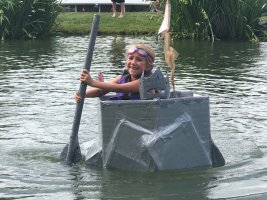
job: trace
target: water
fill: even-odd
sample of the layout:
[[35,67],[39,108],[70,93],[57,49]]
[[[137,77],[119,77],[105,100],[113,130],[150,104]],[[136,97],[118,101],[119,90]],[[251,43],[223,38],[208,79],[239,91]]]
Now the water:
[[[88,36],[80,37],[56,37],[42,41],[7,41],[0,43],[0,178],[0,199],[48,200],[53,199],[75,200],[90,199],[143,199],[147,200],[164,199],[263,199],[267,199],[267,118],[266,114],[267,100],[267,43],[254,44],[243,42],[218,42],[212,43],[201,41],[175,41],[174,45],[180,54],[175,75],[176,83],[176,89],[190,89],[197,93],[210,96],[211,127],[212,137],[226,159],[226,166],[212,169],[195,169],[148,173],[128,172],[95,168],[89,168],[82,164],[70,167],[59,160],[59,154],[69,139],[75,110],[75,103],[73,99],[73,94],[79,87],[79,77],[85,58],[88,42]],[[120,73],[124,65],[124,57],[123,53],[127,45],[138,42],[145,42],[157,50],[157,57],[156,62],[163,70],[167,69],[164,64],[161,45],[157,45],[153,37],[138,38],[134,37],[114,37],[102,36],[97,38],[92,67],[92,73],[94,77],[101,70],[107,80]],[[79,134],[81,142],[96,138],[98,125],[96,103],[95,99],[87,99],[84,106]]]

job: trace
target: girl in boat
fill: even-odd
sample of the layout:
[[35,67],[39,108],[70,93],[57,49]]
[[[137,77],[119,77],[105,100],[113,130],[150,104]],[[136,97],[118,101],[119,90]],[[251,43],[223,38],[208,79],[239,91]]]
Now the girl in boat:
[[[153,67],[154,66],[155,54],[154,50],[144,44],[137,44],[132,46],[127,50],[126,55],[126,68],[123,73],[123,74],[116,77],[109,82],[98,81],[93,79],[88,71],[84,69],[80,76],[80,81],[81,81],[91,86],[91,88],[87,89],[85,97],[88,98],[103,96],[109,92],[116,92],[116,96],[111,99],[116,100],[140,99],[139,91],[140,77],[144,71],[144,76],[150,75]],[[77,103],[81,100],[79,93],[80,92],[76,92],[74,97]]]

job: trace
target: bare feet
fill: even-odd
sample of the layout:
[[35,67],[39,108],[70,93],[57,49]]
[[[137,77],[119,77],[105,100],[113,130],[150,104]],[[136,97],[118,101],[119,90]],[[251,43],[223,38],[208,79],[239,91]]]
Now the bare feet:
[[123,18],[124,16],[125,15],[121,15],[117,18]]
[[116,17],[116,13],[113,13],[112,17]]

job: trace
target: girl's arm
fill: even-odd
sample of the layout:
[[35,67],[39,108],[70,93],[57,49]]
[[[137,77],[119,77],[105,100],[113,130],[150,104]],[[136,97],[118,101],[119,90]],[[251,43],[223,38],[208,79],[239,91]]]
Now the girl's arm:
[[[122,84],[118,84],[118,82],[120,78],[120,76],[117,77],[110,82],[107,83],[98,81],[97,80],[93,80],[87,70],[83,70],[83,71],[80,77],[80,80],[86,83],[92,87],[96,89],[96,88],[100,89],[97,91],[100,92],[99,90],[100,90],[107,93],[110,92],[139,92],[139,86],[140,80],[136,80],[126,83]],[[97,93],[96,90],[95,92]]]
[[98,88],[89,88],[91,89],[87,89],[86,92],[85,96],[86,98],[99,97],[104,95],[108,93],[107,91],[102,90]]
[[[102,96],[111,91],[107,90],[105,90],[100,88],[92,87],[88,89],[87,88],[85,95],[86,98],[90,98]],[[74,98],[76,102],[80,102],[81,100],[80,94],[78,90],[76,93],[75,91]],[[118,76],[112,80],[108,83],[106,84],[117,84],[120,79],[121,76]],[[83,74],[85,73],[82,73],[80,79],[82,81],[83,81],[88,84],[88,83],[83,80]]]
[[[92,87],[86,90],[86,95],[84,96],[88,98],[93,97],[97,97],[102,96],[108,93],[109,92],[111,91],[107,90],[104,90],[106,89],[96,87],[91,85]],[[111,82],[105,83],[108,84],[117,84],[118,80],[119,82],[120,76],[117,76],[117,77],[110,81]],[[97,82],[99,82],[98,80]],[[104,83],[103,81],[102,83]]]
[[120,84],[112,82],[104,83],[106,82],[101,82],[96,80],[92,80],[90,83],[91,86],[105,91],[112,92],[139,92],[139,86],[140,80],[136,80],[126,83]]

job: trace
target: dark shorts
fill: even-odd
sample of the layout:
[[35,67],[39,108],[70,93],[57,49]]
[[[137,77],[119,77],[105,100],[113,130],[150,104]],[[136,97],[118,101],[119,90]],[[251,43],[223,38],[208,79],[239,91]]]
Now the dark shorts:
[[126,1],[124,0],[110,0],[113,2],[120,3],[124,3]]

